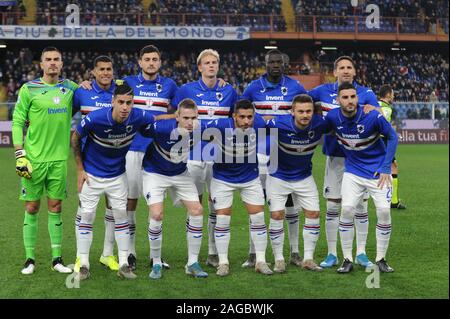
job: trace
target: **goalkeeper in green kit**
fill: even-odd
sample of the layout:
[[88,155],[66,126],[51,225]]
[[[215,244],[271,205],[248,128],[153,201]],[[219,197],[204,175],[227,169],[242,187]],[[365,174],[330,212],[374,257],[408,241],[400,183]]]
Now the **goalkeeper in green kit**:
[[[38,230],[38,213],[40,206],[40,201],[45,189],[47,197],[48,209],[48,229],[50,236],[52,256],[52,270],[62,273],[69,273],[73,271],[64,265],[61,255],[62,229],[61,201],[66,198],[67,161],[69,153],[69,149],[73,94],[78,86],[73,81],[59,79],[63,65],[62,56],[59,50],[53,47],[47,47],[42,51],[40,66],[43,71],[43,77],[26,83],[21,87],[13,115],[12,129],[16,160],[16,172],[21,177],[21,185],[20,200],[25,201],[25,214],[23,228],[23,238],[26,256],[26,261],[21,273],[27,275],[32,274],[35,269],[35,249]],[[23,132],[26,122],[30,123],[25,138]]]

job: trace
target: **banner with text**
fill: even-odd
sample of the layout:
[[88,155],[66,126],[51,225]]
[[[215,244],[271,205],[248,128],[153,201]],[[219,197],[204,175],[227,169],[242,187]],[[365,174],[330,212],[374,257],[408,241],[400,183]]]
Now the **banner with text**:
[[29,40],[96,40],[101,39],[112,40],[116,39],[137,40],[153,39],[158,40],[164,39],[169,40],[245,40],[250,38],[250,31],[248,27],[213,27],[191,26],[182,27],[160,26],[83,26],[77,27],[55,26],[34,26],[0,25],[0,39]]
[[397,131],[399,139],[399,143],[404,144],[447,144],[449,141],[449,131],[446,129],[401,129]]

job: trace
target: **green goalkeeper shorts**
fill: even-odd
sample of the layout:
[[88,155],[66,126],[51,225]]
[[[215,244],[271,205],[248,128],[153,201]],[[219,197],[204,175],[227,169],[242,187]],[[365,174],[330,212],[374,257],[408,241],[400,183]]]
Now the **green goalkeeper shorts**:
[[55,162],[32,163],[33,170],[31,179],[21,178],[21,192],[19,198],[20,200],[29,201],[36,201],[40,200],[45,189],[47,193],[47,197],[51,199],[57,199],[62,200],[67,197],[66,189],[67,179],[67,161],[53,161]]

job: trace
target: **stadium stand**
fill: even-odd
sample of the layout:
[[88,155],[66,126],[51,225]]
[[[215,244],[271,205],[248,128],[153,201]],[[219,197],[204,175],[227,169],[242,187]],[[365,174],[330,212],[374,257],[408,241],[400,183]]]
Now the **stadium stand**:
[[[449,95],[448,79],[449,63],[448,58],[439,53],[419,53],[380,51],[367,52],[325,51],[309,52],[313,59],[308,63],[300,63],[295,67],[290,68],[292,74],[306,74],[315,69],[325,74],[332,72],[332,63],[337,56],[345,54],[353,57],[358,67],[357,76],[359,82],[376,90],[383,84],[388,83],[392,84],[396,93],[396,101],[426,102],[433,101],[448,101]],[[264,51],[221,51],[221,70],[219,75],[234,85],[238,92],[242,93],[247,84],[261,75],[264,71]],[[8,50],[5,54],[5,62],[0,68],[1,81],[7,88],[8,101],[15,101],[18,88],[26,81],[33,79],[39,75],[38,59],[40,54],[25,48],[17,52]],[[162,74],[172,78],[180,85],[198,78],[196,59],[198,52],[185,53],[181,50],[171,50],[163,51]],[[79,82],[90,78],[91,62],[100,52],[89,50],[63,50],[65,66],[63,76]],[[131,74],[139,72],[137,52],[111,51],[110,55],[113,59],[116,70],[115,76],[119,78]],[[427,117],[426,113],[417,112],[418,116]],[[291,57],[291,61],[299,61],[299,58]]]
[[0,6],[0,17],[3,17],[3,13],[4,15],[4,19],[0,19],[0,24],[11,25],[13,25],[18,24],[20,19],[25,16],[26,12],[25,7],[22,0],[18,0],[15,5],[4,6]]

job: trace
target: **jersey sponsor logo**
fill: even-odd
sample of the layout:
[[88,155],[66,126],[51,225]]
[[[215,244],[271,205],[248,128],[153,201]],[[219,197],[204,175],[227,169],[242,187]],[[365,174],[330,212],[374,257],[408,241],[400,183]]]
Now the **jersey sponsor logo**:
[[260,93],[265,93],[266,89],[264,88],[260,90]]
[[196,97],[201,97],[205,94],[201,93],[200,94],[196,94]]
[[108,133],[112,131],[112,129],[107,129],[103,131],[106,133]]
[[99,98],[99,96],[95,96],[91,97],[91,100],[94,100]]
[[97,102],[95,104],[96,107],[110,107],[112,106],[111,103],[107,103]]
[[157,97],[158,97],[158,92],[153,92],[139,91],[139,96]]
[[67,107],[63,107],[65,108],[48,108],[48,114],[56,114],[67,113]]
[[208,101],[202,100],[201,103],[202,105],[213,106],[219,106],[219,102],[217,101]]
[[331,94],[330,93],[330,97],[333,97],[338,95],[335,93]]
[[339,130],[343,129],[343,126],[337,126],[338,131]]
[[288,133],[287,136],[289,137],[293,137],[297,134],[293,133]]
[[140,88],[144,86],[143,84],[138,84],[140,85],[136,85],[136,88]]
[[[45,90],[40,94],[44,95],[49,91]],[[18,101],[19,101],[19,100],[18,99]]]
[[269,101],[282,101],[284,100],[284,96],[270,96],[266,95],[266,100]]

